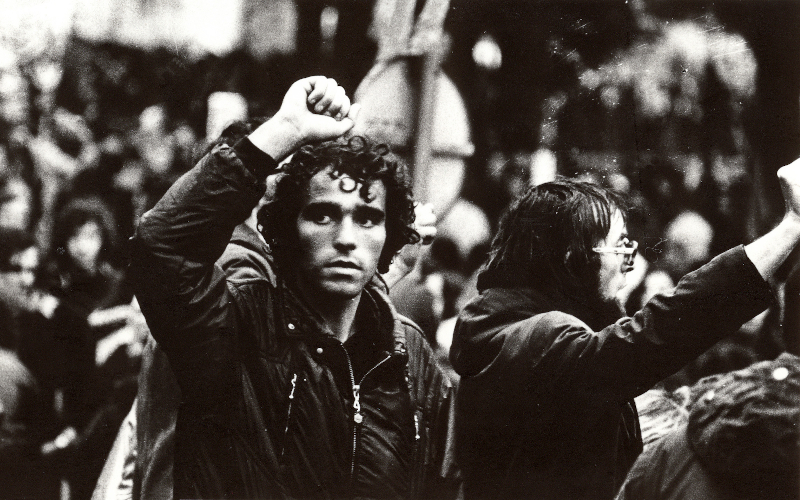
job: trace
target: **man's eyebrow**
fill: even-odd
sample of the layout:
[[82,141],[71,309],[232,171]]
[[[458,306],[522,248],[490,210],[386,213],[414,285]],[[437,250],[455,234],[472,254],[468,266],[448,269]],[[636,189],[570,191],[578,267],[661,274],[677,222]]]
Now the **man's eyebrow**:
[[339,205],[335,203],[324,201],[311,201],[301,209],[301,213],[305,213],[309,211],[315,210],[320,210],[338,213],[342,211]]
[[338,209],[339,205],[335,203],[326,201],[312,201],[303,207],[304,210],[308,208],[317,208],[334,209]]
[[360,214],[369,216],[373,218],[377,218],[381,219],[385,218],[385,211],[379,208],[365,205],[361,205],[356,208],[356,212]]

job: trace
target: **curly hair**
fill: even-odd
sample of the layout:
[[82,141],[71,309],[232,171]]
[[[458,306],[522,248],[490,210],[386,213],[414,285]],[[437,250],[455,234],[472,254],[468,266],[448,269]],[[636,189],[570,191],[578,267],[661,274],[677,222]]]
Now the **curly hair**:
[[571,294],[583,297],[599,286],[600,256],[591,250],[609,234],[613,212],[618,211],[627,221],[627,205],[623,197],[613,191],[594,184],[559,177],[554,181],[532,187],[511,206],[502,218],[498,231],[493,240],[485,269],[494,273],[506,281],[523,282],[531,286],[558,287]]
[[282,174],[277,183],[273,199],[259,210],[258,217],[259,227],[266,241],[270,243],[279,265],[291,265],[291,256],[298,253],[297,219],[301,211],[305,193],[312,177],[321,171],[331,167],[331,177],[346,175],[357,181],[361,186],[359,193],[362,199],[368,200],[370,182],[381,181],[386,189],[386,240],[378,261],[378,272],[385,273],[396,253],[406,244],[418,242],[420,237],[413,227],[415,216],[411,189],[405,171],[393,156],[386,144],[377,144],[362,136],[354,136],[347,140],[341,139],[303,147],[282,167]]

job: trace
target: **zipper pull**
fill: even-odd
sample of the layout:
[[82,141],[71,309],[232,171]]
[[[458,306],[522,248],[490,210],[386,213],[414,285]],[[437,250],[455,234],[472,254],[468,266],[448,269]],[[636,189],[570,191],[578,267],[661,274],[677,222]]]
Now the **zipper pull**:
[[291,390],[289,396],[290,400],[294,399],[294,395],[296,387],[297,375],[295,372],[291,381]]
[[353,384],[353,388],[354,400],[353,407],[355,411],[354,416],[354,420],[356,424],[360,424],[363,420],[363,417],[360,412],[361,410],[359,389],[360,391],[360,385]]

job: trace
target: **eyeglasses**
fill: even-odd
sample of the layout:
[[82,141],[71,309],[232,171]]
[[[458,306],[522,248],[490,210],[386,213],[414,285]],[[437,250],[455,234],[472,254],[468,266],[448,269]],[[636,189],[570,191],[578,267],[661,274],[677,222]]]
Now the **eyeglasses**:
[[610,253],[620,255],[625,255],[627,258],[632,259],[637,255],[638,246],[638,242],[629,240],[626,238],[622,240],[621,246],[609,247],[595,247],[591,250],[598,253]]

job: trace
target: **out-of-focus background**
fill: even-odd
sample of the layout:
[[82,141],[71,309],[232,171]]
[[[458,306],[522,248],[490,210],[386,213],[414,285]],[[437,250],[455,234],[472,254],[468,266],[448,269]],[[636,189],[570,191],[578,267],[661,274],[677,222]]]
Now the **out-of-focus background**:
[[[231,120],[267,117],[276,111],[288,86],[298,78],[320,73],[336,79],[364,108],[356,128],[389,143],[408,165],[418,199],[435,204],[440,234],[408,278],[391,291],[398,308],[418,322],[445,364],[456,312],[475,293],[474,280],[504,208],[527,187],[563,175],[587,179],[625,192],[633,210],[628,226],[642,252],[621,298],[629,313],[719,252],[764,234],[784,211],[774,172],[800,155],[800,3],[796,0],[417,0],[0,0],[0,355],[2,371],[0,465],[2,480],[33,498],[88,499],[113,438],[135,395],[141,346],[148,332],[125,280],[126,242],[138,220]],[[666,388],[689,384],[704,375],[732,369],[788,351],[800,354],[798,287],[797,278],[777,287],[778,304],[664,384]],[[32,457],[26,473],[16,472],[21,457]],[[35,468],[41,481],[26,480]]]

